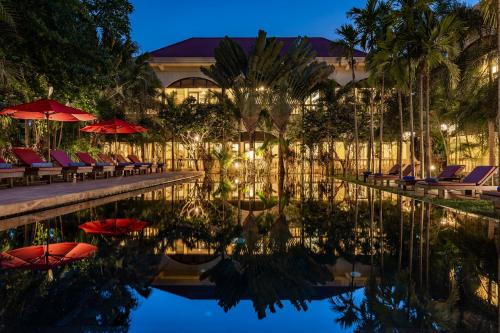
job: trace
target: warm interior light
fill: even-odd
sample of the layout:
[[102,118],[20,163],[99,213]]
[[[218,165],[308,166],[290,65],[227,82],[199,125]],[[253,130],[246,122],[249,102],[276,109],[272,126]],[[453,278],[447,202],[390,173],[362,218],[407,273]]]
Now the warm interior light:
[[199,141],[200,140],[200,136],[199,135],[195,135],[194,138],[195,141]]
[[235,162],[234,165],[235,168],[239,168],[240,167],[240,163],[239,162]]
[[493,65],[492,68],[492,73],[495,74],[498,72],[498,66],[497,65]]
[[246,154],[248,159],[253,160],[255,156],[254,152],[252,149],[250,152],[249,150]]
[[447,131],[449,127],[447,124],[441,124],[440,127],[442,131]]
[[430,169],[433,171],[437,168],[433,165],[431,165]]

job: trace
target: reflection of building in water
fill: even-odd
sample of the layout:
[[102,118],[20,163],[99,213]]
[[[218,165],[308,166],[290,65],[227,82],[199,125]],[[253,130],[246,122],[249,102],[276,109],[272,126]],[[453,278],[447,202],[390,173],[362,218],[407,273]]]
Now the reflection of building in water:
[[[214,267],[220,260],[220,256],[199,254],[201,255],[180,255],[164,256],[160,264],[159,272],[154,279],[151,285],[156,288],[191,299],[215,299],[215,284],[205,279],[200,281],[200,274]],[[353,264],[342,258],[338,258],[334,265],[327,265],[328,270],[331,272],[332,280],[322,285],[317,285],[313,287],[314,291],[313,299],[323,299],[365,286],[372,270],[370,266],[357,262],[354,266],[356,271],[352,272]]]

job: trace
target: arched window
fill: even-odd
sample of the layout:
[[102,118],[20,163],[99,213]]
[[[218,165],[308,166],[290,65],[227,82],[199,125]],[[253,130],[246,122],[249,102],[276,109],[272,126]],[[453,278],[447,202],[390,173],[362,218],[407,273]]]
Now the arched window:
[[191,78],[186,78],[178,80],[173,83],[168,87],[166,88],[218,88],[218,85],[212,81],[211,81],[207,79],[194,77],[189,77]]
[[180,103],[189,97],[193,97],[198,103],[209,103],[213,101],[213,99],[209,92],[220,92],[221,90],[216,83],[207,79],[203,78],[193,77],[188,78],[184,78],[176,81],[166,88],[165,91],[168,94],[175,93],[178,102]]

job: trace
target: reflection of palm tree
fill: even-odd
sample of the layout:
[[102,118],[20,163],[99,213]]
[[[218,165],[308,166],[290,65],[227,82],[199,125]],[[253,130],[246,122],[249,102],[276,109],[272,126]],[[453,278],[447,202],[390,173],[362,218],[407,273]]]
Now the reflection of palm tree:
[[432,299],[425,293],[416,294],[414,285],[406,271],[384,284],[378,284],[373,277],[367,285],[363,300],[356,300],[352,291],[331,299],[332,310],[340,314],[336,320],[342,327],[347,328],[357,325],[356,332],[378,332],[411,331],[417,329],[423,332],[443,330],[453,330],[457,317],[457,312],[455,306],[457,299],[457,294],[455,290],[451,291],[449,297],[443,301],[436,301]]
[[265,317],[268,310],[274,313],[277,307],[282,309],[283,305],[282,300],[288,300],[298,310],[308,310],[307,301],[313,298],[315,294],[313,286],[319,283],[323,283],[331,279],[331,275],[327,269],[313,260],[305,249],[299,246],[289,247],[286,252],[269,252],[265,255],[255,255],[244,252],[237,252],[230,258],[223,259],[215,266],[201,275],[201,280],[206,278],[215,283],[218,303],[226,312],[236,305],[244,296],[248,296],[252,301],[259,318]]
[[340,295],[330,299],[331,307],[332,311],[339,313],[340,315],[335,321],[340,324],[344,328],[348,328],[354,325],[359,322],[360,318],[360,308],[355,304],[354,293],[352,290],[344,294]]

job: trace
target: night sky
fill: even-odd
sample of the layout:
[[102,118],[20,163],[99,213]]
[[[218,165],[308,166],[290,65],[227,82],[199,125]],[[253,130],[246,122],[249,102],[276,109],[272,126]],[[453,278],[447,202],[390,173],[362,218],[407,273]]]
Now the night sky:
[[[187,0],[131,0],[135,9],[131,18],[133,31],[132,35],[135,41],[139,44],[141,51],[150,51],[182,40],[191,37],[219,37],[227,35],[235,37],[249,37],[256,36],[259,29],[264,29],[271,36],[289,37],[300,36],[335,38],[335,30],[342,24],[347,22],[346,11],[354,6],[359,7],[364,6],[366,0]],[[479,0],[465,0],[471,5]]]

